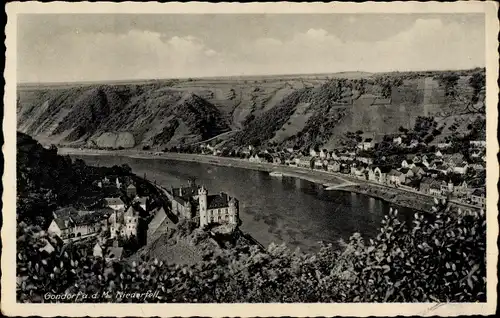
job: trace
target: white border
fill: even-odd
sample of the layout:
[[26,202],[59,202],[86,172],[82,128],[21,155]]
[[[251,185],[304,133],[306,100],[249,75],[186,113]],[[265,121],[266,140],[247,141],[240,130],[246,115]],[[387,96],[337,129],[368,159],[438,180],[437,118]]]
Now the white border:
[[[439,2],[345,3],[250,3],[246,4],[234,3],[223,3],[215,4],[199,2],[191,3],[134,3],[130,2],[118,3],[71,3],[63,2],[41,3],[7,3],[6,8],[8,19],[5,31],[7,49],[6,53],[4,111],[3,131],[5,143],[3,149],[5,160],[3,180],[4,189],[3,198],[4,207],[2,233],[3,253],[1,261],[2,274],[1,309],[4,314],[23,316],[31,315],[48,316],[247,316],[360,316],[429,315],[450,316],[480,314],[493,314],[496,309],[497,296],[496,291],[497,280],[496,271],[498,255],[497,242],[498,233],[497,210],[498,193],[496,185],[499,169],[496,157],[499,148],[496,136],[498,111],[497,107],[498,89],[497,83],[498,71],[497,37],[499,28],[496,13],[498,9],[495,2],[465,2],[443,3]],[[485,13],[487,77],[487,166],[487,263],[487,303],[437,304],[422,303],[414,304],[222,304],[44,304],[17,304],[15,292],[15,248],[16,152],[16,37],[17,13],[178,13],[343,13],[474,13]]]

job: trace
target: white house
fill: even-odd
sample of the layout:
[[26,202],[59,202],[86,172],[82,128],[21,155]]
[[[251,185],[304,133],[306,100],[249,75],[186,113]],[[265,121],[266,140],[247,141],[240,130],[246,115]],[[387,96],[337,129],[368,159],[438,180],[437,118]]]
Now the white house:
[[300,157],[298,165],[299,167],[310,168],[311,164],[312,157]]
[[328,151],[320,150],[320,151],[319,155],[320,159],[326,159]]
[[44,251],[48,253],[49,254],[50,254],[55,251],[55,249],[53,245],[49,242],[47,241],[49,240],[44,240],[46,244],[45,245],[45,246],[40,248],[39,250],[40,252]]
[[435,154],[436,157],[441,157],[439,158],[443,157],[443,155],[440,150],[437,150]]
[[314,160],[314,165],[315,169],[319,169],[323,168],[323,161],[318,159],[316,160]]
[[106,219],[108,211],[107,210],[97,211],[78,211],[73,208],[64,208],[54,212],[54,218],[48,227],[47,232],[60,238],[65,242],[70,241],[77,240],[97,235],[102,230],[106,228]]
[[387,178],[388,182],[394,185],[400,185],[406,182],[406,175],[401,172],[393,169],[387,174]]
[[470,145],[476,147],[485,148],[486,146],[486,141],[484,140],[471,140],[470,143]]
[[370,165],[371,164],[373,164],[374,159],[370,157],[366,157],[362,156],[363,157],[357,157],[358,162],[359,161]]
[[437,146],[439,149],[445,149],[451,147],[451,143],[450,142],[446,142],[444,143],[438,143]]
[[393,143],[397,145],[400,145],[402,143],[402,139],[399,135],[398,137],[393,138]]
[[336,172],[340,171],[340,163],[338,161],[330,160],[327,167],[327,170],[331,172]]
[[99,242],[98,242],[94,245],[93,252],[93,256],[96,257],[101,257],[102,259],[104,250],[103,248]]
[[481,152],[479,151],[472,151],[471,155],[469,156],[472,158],[479,158],[481,156]]
[[411,159],[407,159],[409,160],[403,160],[401,163],[401,168],[407,168],[411,169],[411,168],[415,167],[415,165]]
[[314,157],[317,156],[317,153],[312,147],[309,152],[310,156],[310,157]]
[[472,192],[471,197],[471,201],[475,204],[482,206],[486,205],[485,204],[485,189],[480,188],[482,189],[477,189]]
[[419,145],[419,141],[415,139],[412,139],[408,147],[409,148],[414,148],[418,146]]
[[374,140],[371,138],[366,138],[362,143],[362,149],[364,150],[368,150],[374,148],[375,144]]
[[259,154],[255,154],[255,155],[250,156],[249,161],[252,162],[257,163],[261,163],[262,161],[262,159],[257,155]]
[[453,167],[453,171],[460,174],[466,174],[468,169],[468,164],[465,162],[463,162],[458,164]]

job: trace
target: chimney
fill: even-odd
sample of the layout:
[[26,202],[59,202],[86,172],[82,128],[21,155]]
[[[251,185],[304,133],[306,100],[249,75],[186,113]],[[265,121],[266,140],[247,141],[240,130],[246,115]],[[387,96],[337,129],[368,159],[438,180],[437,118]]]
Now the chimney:
[[114,240],[113,243],[113,247],[118,248],[116,247],[120,247],[119,246],[118,242],[119,244],[118,240]]
[[179,189],[179,196],[182,196],[182,185]]

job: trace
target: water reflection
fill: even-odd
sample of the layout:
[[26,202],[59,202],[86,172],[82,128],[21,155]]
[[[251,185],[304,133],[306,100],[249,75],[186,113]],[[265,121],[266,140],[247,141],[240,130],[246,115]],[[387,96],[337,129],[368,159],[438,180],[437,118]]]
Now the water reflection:
[[[298,247],[305,252],[317,250],[317,241],[329,242],[336,245],[340,238],[346,240],[356,231],[367,237],[375,236],[381,220],[389,208],[389,203],[363,195],[341,191],[327,191],[320,185],[296,178],[286,177],[281,178],[271,177],[267,173],[231,167],[225,167],[189,162],[180,162],[161,159],[139,159],[123,157],[81,156],[88,164],[113,165],[129,164],[138,176],[146,173],[150,179],[156,179],[158,183],[168,187],[186,184],[189,178],[195,177],[198,184],[204,184],[212,194],[222,191],[238,198],[240,202],[240,217],[243,221],[242,229],[250,234],[265,245],[274,242],[279,243],[284,242],[293,248]],[[400,209],[401,214],[414,215],[410,209]]]

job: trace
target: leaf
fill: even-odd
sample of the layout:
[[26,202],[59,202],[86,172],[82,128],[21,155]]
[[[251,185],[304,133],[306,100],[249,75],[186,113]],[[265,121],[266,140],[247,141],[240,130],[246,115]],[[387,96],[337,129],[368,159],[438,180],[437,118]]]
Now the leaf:
[[390,267],[389,265],[386,265],[382,266],[382,267],[384,271],[384,274],[389,272],[391,268]]

